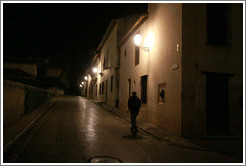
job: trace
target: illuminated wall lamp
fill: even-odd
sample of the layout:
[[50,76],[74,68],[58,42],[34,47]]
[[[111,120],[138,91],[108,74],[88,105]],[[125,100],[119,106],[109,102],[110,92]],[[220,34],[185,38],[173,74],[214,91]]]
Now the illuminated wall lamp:
[[141,45],[142,37],[140,34],[136,34],[134,38],[134,41],[135,45],[142,49],[146,52],[149,52],[150,50],[150,48],[149,47],[141,46],[139,45]]
[[97,73],[97,68],[93,68],[93,72],[96,73]]

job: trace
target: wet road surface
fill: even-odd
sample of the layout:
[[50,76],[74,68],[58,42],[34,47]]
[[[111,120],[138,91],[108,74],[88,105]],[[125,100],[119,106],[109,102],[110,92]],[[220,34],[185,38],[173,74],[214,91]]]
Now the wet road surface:
[[217,163],[238,162],[221,154],[211,152],[195,150],[175,146],[171,146],[164,142],[157,140],[151,136],[140,131],[137,137],[132,137],[130,133],[130,124],[126,121],[105,110],[93,102],[84,98],[75,96],[59,98],[57,103],[43,116],[41,121],[39,122],[41,126],[31,142],[15,162],[20,163],[87,163],[92,158],[100,156],[104,156],[116,158],[125,163],[210,163]]

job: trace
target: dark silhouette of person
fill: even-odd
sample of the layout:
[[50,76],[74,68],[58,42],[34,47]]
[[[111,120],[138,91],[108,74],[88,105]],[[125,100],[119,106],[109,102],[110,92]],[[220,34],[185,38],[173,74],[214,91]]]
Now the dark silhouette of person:
[[132,134],[136,135],[138,131],[138,129],[136,123],[136,118],[139,112],[141,105],[141,100],[137,97],[137,93],[136,92],[132,92],[132,96],[129,98],[128,103],[128,109],[130,110],[131,118],[131,123],[132,125],[131,130]]

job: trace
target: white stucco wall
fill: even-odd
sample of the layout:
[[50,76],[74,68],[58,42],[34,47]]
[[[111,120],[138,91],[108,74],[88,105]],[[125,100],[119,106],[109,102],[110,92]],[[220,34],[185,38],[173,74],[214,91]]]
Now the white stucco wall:
[[[98,68],[99,74],[98,72],[97,79],[97,91],[98,95],[97,99],[100,101],[107,101],[107,105],[108,104],[113,107],[115,106],[116,92],[115,94],[116,88],[115,79],[115,71],[117,56],[117,25],[115,25],[113,29],[108,38],[102,47],[101,51],[100,52],[100,58],[98,61]],[[108,50],[108,69],[104,70],[103,69],[104,56],[106,56],[107,52]],[[99,95],[99,87],[100,82],[102,84],[104,81],[104,94]],[[114,77],[113,86],[113,90],[112,93],[110,89],[111,83],[111,76],[113,76]],[[106,79],[108,83],[107,84],[107,89],[106,87]],[[103,73],[102,77],[99,73]]]
[[[139,64],[135,67],[135,50],[134,37],[135,33],[121,46],[121,51],[120,56],[121,60],[120,71],[120,93],[119,97],[120,101],[120,108],[125,109],[127,109],[128,93],[128,79],[131,79],[131,92],[135,91],[140,98],[141,88],[140,86],[141,76],[148,75],[148,61],[149,57],[148,53],[145,53],[145,51],[141,49],[140,50]],[[142,36],[146,36],[147,29],[148,25],[147,21],[142,24],[142,26],[136,31],[140,31],[140,32]],[[126,51],[126,57],[125,54],[125,49]],[[135,84],[134,86],[134,82],[135,80]],[[142,39],[145,40],[145,38]]]
[[[166,129],[175,134],[180,135],[181,131],[181,65],[181,50],[177,50],[177,44],[182,45],[182,32],[181,34],[182,26],[182,4],[149,4],[149,15],[148,20],[144,22],[136,32],[140,31],[143,38],[143,46],[148,45],[150,46],[150,52],[146,53],[141,48],[140,55],[140,64],[135,67],[135,46],[133,42],[133,38],[136,33],[135,33],[121,46],[120,87],[120,109],[126,110],[128,95],[127,80],[130,78],[132,82],[131,89],[136,92],[141,99],[141,83],[140,85],[141,76],[148,75],[147,104],[143,104],[140,113],[139,118],[144,119]],[[166,83],[165,91],[166,89],[166,104],[160,104],[158,98],[158,84]],[[174,70],[171,67],[175,65],[180,66]],[[125,48],[127,51],[127,57],[124,56]]]

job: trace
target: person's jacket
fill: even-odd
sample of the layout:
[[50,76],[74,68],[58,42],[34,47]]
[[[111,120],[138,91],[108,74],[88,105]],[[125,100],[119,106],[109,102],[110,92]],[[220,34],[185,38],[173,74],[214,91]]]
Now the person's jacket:
[[141,106],[141,100],[136,96],[131,96],[128,101],[128,108],[129,110],[138,112]]

